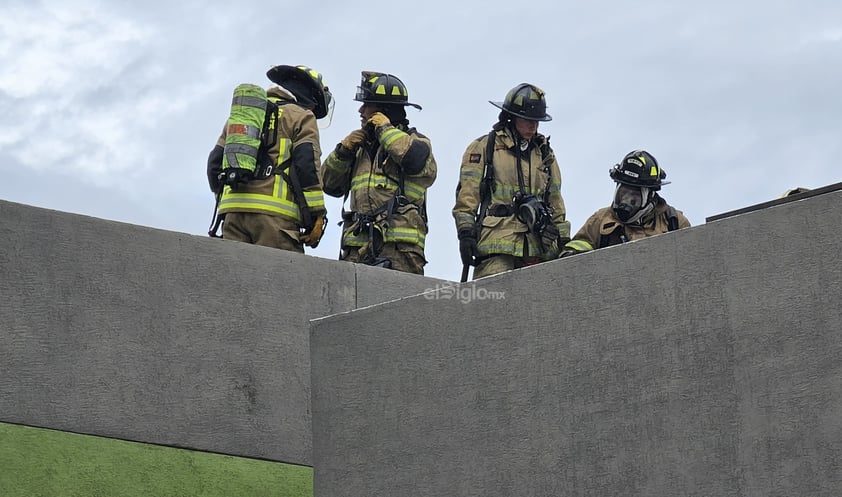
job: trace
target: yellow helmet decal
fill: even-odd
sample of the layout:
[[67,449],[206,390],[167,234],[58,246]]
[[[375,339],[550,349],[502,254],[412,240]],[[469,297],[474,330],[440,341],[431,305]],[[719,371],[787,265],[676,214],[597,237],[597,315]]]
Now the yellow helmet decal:
[[399,87],[396,85],[394,85],[392,89],[392,95],[395,96],[401,96],[401,92]]
[[646,163],[646,159],[644,155],[638,155],[637,157],[642,163],[644,166]]
[[374,92],[374,93],[384,95],[386,94],[385,85],[381,84],[377,86]]
[[654,177],[658,177],[659,176],[659,172],[657,167],[656,166],[652,166],[650,172],[650,176]]

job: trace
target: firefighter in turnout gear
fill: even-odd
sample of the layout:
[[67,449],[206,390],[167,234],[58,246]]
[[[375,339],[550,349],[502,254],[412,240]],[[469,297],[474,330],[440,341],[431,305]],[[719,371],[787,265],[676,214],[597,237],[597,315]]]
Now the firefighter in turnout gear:
[[614,199],[611,206],[599,210],[590,217],[572,239],[564,247],[560,256],[563,257],[664,233],[682,228],[690,227],[690,223],[683,213],[668,205],[664,199],[657,193],[663,185],[670,184],[665,180],[666,174],[652,155],[645,150],[635,150],[626,155],[620,163],[616,164],[609,170],[609,174],[616,184]]
[[343,228],[340,259],[412,273],[423,274],[425,263],[424,248],[427,231],[426,206],[426,192],[436,178],[437,168],[429,139],[410,127],[406,117],[405,106],[421,109],[419,105],[409,102],[407,88],[395,75],[363,70],[355,100],[360,102],[361,128],[354,130],[335,147],[322,164],[322,176],[325,193],[332,196],[350,198],[350,211],[343,211]]
[[491,132],[472,141],[463,155],[453,214],[459,239],[460,253],[463,264],[462,281],[466,281],[469,267],[474,265],[474,279],[557,258],[561,246],[569,240],[570,228],[560,190],[561,178],[559,165],[549,143],[549,138],[537,132],[539,122],[552,120],[546,112],[545,92],[532,84],[522,83],[510,89],[503,102],[489,102],[502,110]]
[[267,113],[265,126],[271,138],[261,136],[260,155],[273,166],[273,174],[266,178],[253,179],[232,185],[226,184],[223,171],[223,155],[228,128],[227,124],[209,157],[207,167],[209,186],[217,195],[219,216],[223,219],[222,238],[304,253],[303,245],[315,248],[321,239],[326,221],[326,211],[322,187],[318,174],[321,153],[317,120],[324,118],[329,123],[333,107],[332,95],[318,72],[305,66],[278,65],[267,71],[267,77],[279,86],[270,87],[266,92],[269,101],[277,106],[277,112]]

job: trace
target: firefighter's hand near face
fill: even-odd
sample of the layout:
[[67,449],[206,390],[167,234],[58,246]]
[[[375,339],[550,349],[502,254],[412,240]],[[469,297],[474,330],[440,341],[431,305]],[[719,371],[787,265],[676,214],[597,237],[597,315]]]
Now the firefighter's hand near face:
[[389,118],[384,114],[380,112],[376,112],[369,118],[368,123],[372,124],[376,129],[382,126],[391,124]]
[[357,129],[348,134],[346,137],[341,140],[340,145],[346,150],[350,152],[355,153],[365,140],[366,139],[366,135],[365,131],[361,129]]

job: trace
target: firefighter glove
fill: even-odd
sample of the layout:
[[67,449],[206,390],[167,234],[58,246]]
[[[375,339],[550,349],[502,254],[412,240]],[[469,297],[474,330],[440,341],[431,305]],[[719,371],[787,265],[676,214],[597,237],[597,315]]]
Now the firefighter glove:
[[382,126],[391,124],[390,119],[384,114],[380,112],[376,112],[369,118],[368,123],[372,124],[376,129]]
[[326,214],[320,214],[316,219],[312,228],[306,231],[300,238],[301,242],[307,246],[312,248],[316,248],[324,234],[324,229],[327,222]]
[[362,144],[365,141],[366,137],[365,131],[361,129],[356,129],[349,134],[345,138],[341,140],[340,144],[343,148],[348,150],[352,152],[356,152],[356,151]]
[[458,234],[460,255],[463,265],[475,265],[478,254],[476,230],[472,227],[468,228],[464,228],[459,230]]
[[546,250],[550,250],[557,249],[559,244],[559,231],[557,226],[553,223],[549,222],[544,228],[541,234],[541,241],[543,246]]
[[222,176],[222,168],[224,148],[217,144],[212,150],[209,155],[207,163],[207,174],[209,186],[212,192],[216,194],[220,194],[225,186],[221,176]]

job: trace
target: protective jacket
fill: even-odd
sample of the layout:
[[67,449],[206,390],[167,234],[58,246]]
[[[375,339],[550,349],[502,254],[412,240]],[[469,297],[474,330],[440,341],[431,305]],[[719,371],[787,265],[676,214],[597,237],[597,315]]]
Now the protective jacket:
[[[316,119],[312,112],[296,104],[294,97],[280,88],[272,87],[267,90],[267,97],[278,105],[278,119],[270,118],[270,130],[277,126],[277,139],[274,145],[268,149],[268,154],[278,173],[267,179],[250,181],[239,185],[234,190],[229,186],[224,186],[219,205],[219,213],[240,212],[262,213],[288,218],[301,226],[302,219],[299,201],[290,184],[285,180],[284,175],[300,184],[301,192],[313,219],[326,212],[322,187],[318,174],[321,152],[319,142],[319,132]],[[218,163],[209,159],[208,168],[209,181],[216,177],[222,166],[221,149],[225,144],[226,130],[224,128],[215,149],[220,151]]]
[[[480,258],[501,254],[545,260],[556,258],[559,252],[558,247],[544,248],[536,235],[529,232],[528,226],[517,217],[513,199],[518,192],[528,195],[532,195],[543,201],[551,211],[551,219],[558,229],[562,243],[570,238],[570,223],[566,219],[566,209],[560,192],[561,178],[559,165],[546,137],[540,134],[533,136],[526,150],[522,152],[517,145],[511,130],[505,128],[495,131],[494,137],[493,168],[494,180],[488,207],[478,231],[478,250]],[[458,231],[472,228],[481,202],[480,187],[485,168],[488,134],[471,142],[462,158],[459,183],[456,192],[456,202],[452,211]],[[521,192],[518,171],[518,154],[522,173],[523,188]]]
[[365,142],[355,153],[339,145],[328,155],[322,166],[322,177],[325,193],[337,197],[350,196],[350,212],[344,212],[342,247],[359,247],[368,246],[372,231],[361,228],[361,224],[370,219],[382,238],[383,243],[402,243],[423,257],[427,231],[426,208],[426,191],[435,182],[437,167],[432,151],[430,140],[405,124],[394,126],[387,124],[377,128],[375,132],[370,132]]
[[622,223],[617,217],[611,207],[602,208],[589,217],[585,223],[570,241],[564,247],[565,251],[583,252],[669,232],[669,215],[675,215],[678,229],[690,227],[690,222],[681,211],[671,208],[662,197],[656,196],[656,205],[649,217],[639,224],[630,225]]

